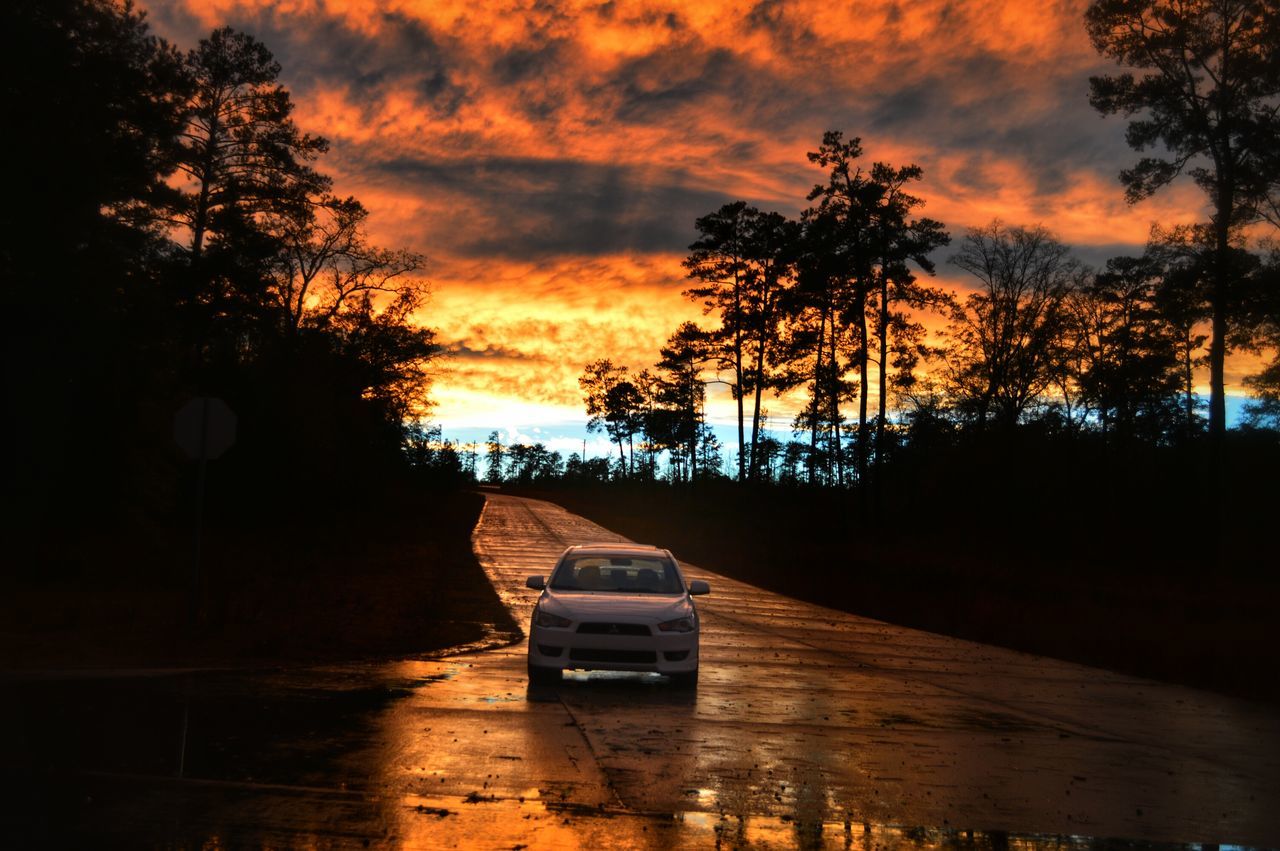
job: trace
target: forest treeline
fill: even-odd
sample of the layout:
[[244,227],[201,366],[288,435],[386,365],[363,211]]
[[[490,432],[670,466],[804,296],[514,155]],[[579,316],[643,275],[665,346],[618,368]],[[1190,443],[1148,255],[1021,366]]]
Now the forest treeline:
[[[579,380],[591,429],[605,431],[617,450],[614,459],[563,458],[540,444],[503,446],[496,431],[486,442],[486,480],[532,482],[719,478],[846,487],[868,482],[892,459],[969,447],[989,452],[1016,443],[1092,445],[1109,453],[1207,448],[1211,431],[1195,381],[1209,357],[1213,247],[1208,225],[1155,226],[1144,254],[1111,258],[1099,269],[1089,268],[1045,227],[992,224],[969,230],[947,261],[973,278],[973,292],[960,297],[919,280],[935,270],[929,255],[951,243],[942,223],[911,215],[921,202],[903,190],[922,171],[879,163],[859,169],[860,141],[831,131],[809,159],[830,169],[828,182],[809,193],[820,202],[794,220],[735,201],[697,220],[698,238],[684,263],[694,284],[685,292],[717,321],[708,329],[686,321],[671,334],[655,365],[637,371],[605,358],[588,364]],[[1245,405],[1240,431],[1274,435],[1280,424],[1280,250],[1264,238],[1256,251],[1240,233],[1233,238],[1224,348],[1265,355],[1263,369],[1244,380],[1254,397]],[[735,405],[739,451],[731,460],[705,418],[707,387],[725,384]],[[770,423],[766,399],[797,391],[804,402],[791,423]],[[789,426],[795,440],[777,440],[778,425]],[[930,339],[926,325],[942,326],[940,339]]]
[[424,409],[429,366],[441,351],[432,332],[413,319],[426,296],[421,256],[372,244],[365,233],[368,211],[356,198],[340,196],[319,166],[328,142],[299,130],[293,119],[294,103],[268,48],[248,34],[221,27],[186,51],[156,36],[133,6],[108,0],[16,0],[3,10],[4,96],[7,129],[0,259],[8,316],[5,368],[11,426],[7,480],[17,526],[171,511],[179,502],[183,465],[170,433],[173,413],[191,396],[224,397],[240,419],[236,450],[219,462],[214,484],[236,493],[231,503],[274,516],[367,499],[358,487],[406,466],[407,427]]
[[[947,261],[972,276],[973,292],[960,296],[923,284],[915,272],[933,273],[930,253],[950,241],[941,223],[902,214],[917,203],[884,175],[920,172],[876,163],[864,174],[848,164],[859,143],[829,132],[814,160],[841,152],[832,183],[853,177],[840,211],[811,207],[795,222],[736,201],[697,221],[700,237],[684,262],[696,284],[685,291],[717,321],[708,328],[685,322],[670,336],[656,365],[637,371],[605,359],[588,364],[580,379],[591,426],[605,430],[617,448],[618,476],[656,478],[659,453],[669,453],[669,479],[725,476],[720,444],[704,419],[707,386],[722,383],[735,403],[738,452],[729,475],[741,481],[781,481],[846,486],[869,481],[893,455],[1030,430],[1052,440],[1091,440],[1117,449],[1187,445],[1209,436],[1203,403],[1195,388],[1210,337],[1208,233],[1204,226],[1157,227],[1143,255],[1114,257],[1095,270],[1073,257],[1072,250],[1042,226],[1010,226],[998,221],[969,231]],[[1276,359],[1280,310],[1280,254],[1273,245],[1256,252],[1235,244],[1226,348],[1266,354],[1267,365],[1244,382],[1257,395],[1245,405],[1244,429],[1280,429],[1280,367]],[[786,393],[801,406],[788,426],[797,439],[781,442],[767,432],[769,399]],[[848,198],[872,200],[856,210]],[[942,328],[932,340],[926,327]]]

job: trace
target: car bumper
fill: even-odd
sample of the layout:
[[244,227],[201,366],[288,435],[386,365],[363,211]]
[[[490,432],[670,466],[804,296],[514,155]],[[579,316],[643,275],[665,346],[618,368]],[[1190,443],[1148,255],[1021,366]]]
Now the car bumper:
[[692,672],[698,669],[698,632],[642,636],[579,634],[570,629],[543,628],[531,626],[528,659],[530,666],[551,669],[571,669],[656,672],[666,674]]

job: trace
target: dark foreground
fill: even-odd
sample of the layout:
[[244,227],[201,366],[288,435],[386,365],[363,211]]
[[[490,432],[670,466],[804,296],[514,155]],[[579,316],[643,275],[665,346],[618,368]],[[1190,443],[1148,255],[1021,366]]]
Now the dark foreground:
[[[711,847],[1006,848],[1223,843],[1280,844],[1280,718],[1266,706],[903,629],[782,598],[694,568],[714,589],[704,605],[703,676],[696,692],[680,692],[653,676],[573,675],[560,686],[528,690],[520,644],[420,660],[244,672],[101,672],[96,676],[5,675],[3,766],[19,796],[7,798],[2,833],[18,845],[123,845],[131,847]],[[524,621],[534,596],[520,589],[525,575],[545,571],[566,542],[617,537],[550,504],[493,496],[476,531],[476,553],[518,621]]]
[[190,600],[191,524],[152,528],[112,528],[44,540],[29,560],[19,560],[0,595],[0,669],[63,669],[246,666],[407,656],[485,639],[495,628],[507,634],[515,628],[475,559],[469,537],[484,504],[482,495],[448,490],[385,487],[378,493],[360,493],[337,505],[318,497],[306,512],[280,512],[253,523],[212,512],[204,534],[198,620],[192,627]]

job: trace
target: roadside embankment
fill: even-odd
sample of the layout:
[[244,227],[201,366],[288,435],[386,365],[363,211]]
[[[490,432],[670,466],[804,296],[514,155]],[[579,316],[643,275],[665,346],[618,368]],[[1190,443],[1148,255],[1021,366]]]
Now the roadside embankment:
[[288,517],[210,521],[203,535],[198,626],[191,628],[188,586],[193,540],[188,526],[69,530],[65,538],[29,548],[26,565],[8,576],[0,600],[0,669],[24,669],[299,663],[388,656],[410,656],[477,641],[515,628],[471,552],[470,537],[484,502],[476,493],[405,489],[362,505],[316,505],[313,510]]

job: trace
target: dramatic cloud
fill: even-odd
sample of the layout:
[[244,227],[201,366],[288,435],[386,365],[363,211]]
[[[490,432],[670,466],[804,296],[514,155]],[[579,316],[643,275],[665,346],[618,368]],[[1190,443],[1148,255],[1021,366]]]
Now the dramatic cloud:
[[[1126,206],[1115,174],[1135,157],[1123,142],[1123,121],[1101,119],[1087,104],[1087,77],[1108,70],[1089,45],[1081,23],[1086,0],[1020,4],[997,0],[878,0],[854,4],[771,0],[692,4],[664,2],[543,3],[425,0],[151,0],[146,5],[157,31],[184,47],[224,23],[254,34],[274,50],[298,105],[298,123],[333,142],[323,167],[371,209],[376,239],[429,255],[435,298],[426,316],[455,354],[436,388],[437,414],[447,424],[515,414],[532,423],[582,416],[576,378],[585,362],[602,356],[643,368],[678,322],[699,317],[699,309],[682,298],[680,259],[694,236],[693,219],[737,198],[795,216],[820,174],[805,158],[828,128],[862,137],[868,160],[921,164],[927,215],[943,220],[954,235],[998,217],[1012,224],[1046,224],[1090,262],[1140,249],[1153,219],[1169,223],[1203,218],[1203,198],[1186,184],[1135,207]],[[969,283],[945,264],[939,268],[947,286],[963,290]]]

